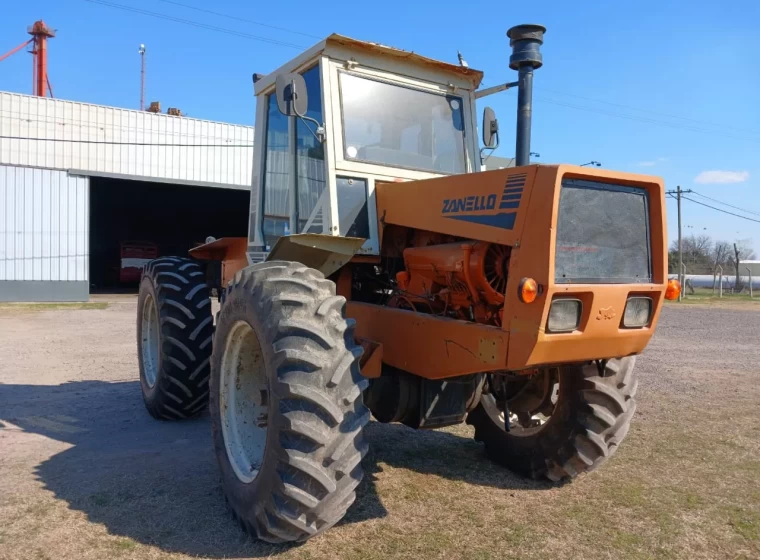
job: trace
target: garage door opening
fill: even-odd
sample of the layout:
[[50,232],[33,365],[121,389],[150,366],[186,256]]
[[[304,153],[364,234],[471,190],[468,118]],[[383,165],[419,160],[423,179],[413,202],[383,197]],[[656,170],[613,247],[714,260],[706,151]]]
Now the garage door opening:
[[249,190],[169,184],[106,178],[90,177],[90,202],[89,277],[91,293],[137,291],[138,283],[133,274],[122,271],[122,265],[138,262],[123,259],[139,259],[143,257],[175,255],[186,256],[191,248],[203,243],[207,237],[245,237],[247,233],[249,206]]

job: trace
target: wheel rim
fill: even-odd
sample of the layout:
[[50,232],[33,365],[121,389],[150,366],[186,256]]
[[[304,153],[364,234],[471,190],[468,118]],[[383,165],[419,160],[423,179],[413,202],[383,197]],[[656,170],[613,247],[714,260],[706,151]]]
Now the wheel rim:
[[[535,435],[548,423],[556,407],[559,397],[560,386],[558,380],[549,386],[550,411],[544,410],[540,412],[532,411],[514,410],[510,409],[510,427],[509,434],[518,437],[525,437]],[[484,393],[481,398],[483,408],[491,420],[502,430],[506,431],[505,424],[505,414],[498,404],[493,394]]]
[[239,480],[244,483],[250,483],[257,477],[263,458],[266,441],[268,414],[268,386],[261,347],[258,338],[248,323],[241,320],[234,324],[227,337],[221,365],[220,378],[220,412],[223,438],[229,462]]
[[157,309],[154,298],[149,293],[146,297],[143,307],[142,314],[141,337],[141,347],[144,377],[149,387],[153,387],[156,382],[159,367],[160,333],[160,326]]

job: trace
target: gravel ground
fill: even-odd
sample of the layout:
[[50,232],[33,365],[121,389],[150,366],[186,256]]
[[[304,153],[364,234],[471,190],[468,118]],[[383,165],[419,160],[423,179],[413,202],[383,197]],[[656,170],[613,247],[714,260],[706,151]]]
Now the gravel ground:
[[595,557],[760,558],[760,313],[740,308],[666,306],[654,341],[637,363],[641,379],[638,411],[629,437],[616,456],[594,474],[560,487],[520,479],[488,463],[467,426],[417,434],[401,426],[372,424],[367,430],[372,450],[366,461],[367,477],[345,522],[301,548],[268,546],[247,539],[226,513],[211,448],[208,417],[182,423],[156,422],[147,415],[140,396],[135,343],[135,301],[125,296],[103,309],[0,308],[0,558],[230,558],[282,556],[289,558],[500,558]]

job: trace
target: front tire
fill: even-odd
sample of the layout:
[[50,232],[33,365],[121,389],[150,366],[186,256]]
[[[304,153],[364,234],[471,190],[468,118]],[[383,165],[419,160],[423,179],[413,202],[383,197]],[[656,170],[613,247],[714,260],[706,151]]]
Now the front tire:
[[150,414],[158,419],[177,420],[199,415],[207,405],[213,328],[209,293],[202,268],[190,258],[164,257],[148,262],[143,272],[138,298],[137,339],[141,389],[145,405]]
[[601,375],[596,363],[564,365],[558,368],[559,389],[551,416],[544,423],[525,429],[518,427],[506,432],[502,413],[501,420],[495,412],[495,404],[493,395],[484,394],[479,405],[468,415],[467,422],[475,428],[475,439],[484,443],[487,456],[496,462],[521,474],[534,478],[548,478],[553,481],[572,479],[582,473],[594,470],[613,454],[628,432],[636,405],[634,398],[638,383],[634,372],[635,356],[607,361]]
[[335,295],[335,285],[318,272],[298,263],[268,262],[248,267],[237,274],[226,290],[218,320],[212,363],[210,408],[215,452],[221,471],[222,485],[230,508],[246,532],[271,543],[303,541],[328,529],[340,520],[355,499],[355,490],[363,475],[361,461],[368,447],[362,431],[370,416],[360,396],[368,384],[359,371],[361,348],[354,343],[354,321],[344,318],[345,297]]

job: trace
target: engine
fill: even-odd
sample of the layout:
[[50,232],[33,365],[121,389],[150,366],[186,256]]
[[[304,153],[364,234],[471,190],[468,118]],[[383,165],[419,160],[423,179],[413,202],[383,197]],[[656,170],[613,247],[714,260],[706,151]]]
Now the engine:
[[404,270],[395,274],[399,292],[394,298],[393,305],[429,313],[443,314],[462,319],[501,326],[510,252],[510,247],[496,244],[471,241],[463,241],[420,247],[411,247],[403,250]]
[[[511,248],[503,245],[456,238],[426,231],[386,228],[384,243],[387,259],[382,266],[374,267],[376,281],[367,283],[373,276],[366,270],[355,274],[353,297],[364,297],[368,301],[404,309],[493,325],[501,327]],[[435,428],[460,423],[479,402],[486,375],[478,375],[440,380],[425,379],[385,365],[382,376],[372,379],[364,397],[375,418],[381,422],[401,422],[415,428]],[[370,299],[373,293],[382,297],[378,300]],[[396,283],[389,281],[395,276]]]

